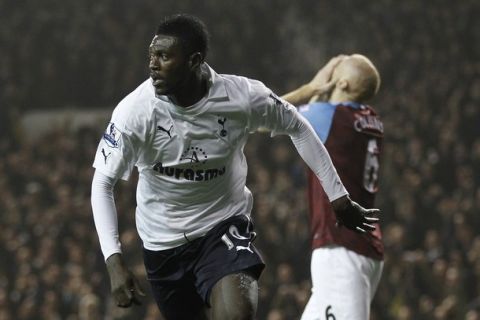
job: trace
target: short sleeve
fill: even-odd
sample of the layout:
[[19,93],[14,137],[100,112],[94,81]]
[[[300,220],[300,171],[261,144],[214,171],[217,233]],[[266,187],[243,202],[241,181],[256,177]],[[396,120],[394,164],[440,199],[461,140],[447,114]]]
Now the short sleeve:
[[110,121],[102,135],[97,149],[93,166],[100,172],[109,177],[126,180],[128,179],[135,165],[137,165],[142,154],[146,150],[145,146],[148,142],[151,128],[155,120],[150,108],[148,101],[138,98],[138,94],[131,94],[118,104],[113,113]]
[[136,143],[134,135],[118,125],[113,116],[101,138],[97,149],[93,166],[99,171],[108,177],[126,180],[128,179],[138,159],[138,147]]
[[255,131],[260,128],[271,132],[273,136],[281,134],[288,134],[293,130],[295,130],[297,119],[299,115],[295,107],[275,94],[261,82],[252,80],[249,89],[249,105],[251,113],[250,116],[250,131]]
[[305,105],[299,107],[299,111],[301,115],[308,120],[323,143],[326,143],[332,124],[336,108],[336,105],[328,103],[319,102]]

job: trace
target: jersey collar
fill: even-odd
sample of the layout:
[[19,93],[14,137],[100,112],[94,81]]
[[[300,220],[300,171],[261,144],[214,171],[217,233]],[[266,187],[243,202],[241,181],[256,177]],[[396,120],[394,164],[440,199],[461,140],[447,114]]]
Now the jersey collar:
[[202,71],[207,73],[209,77],[209,89],[207,99],[210,100],[222,100],[228,98],[227,89],[226,91],[225,83],[224,79],[220,76],[205,62],[202,66]]
[[341,105],[343,106],[347,106],[356,109],[364,109],[365,107],[365,106],[357,102],[350,101],[346,101],[346,102],[335,103],[331,104],[336,107]]

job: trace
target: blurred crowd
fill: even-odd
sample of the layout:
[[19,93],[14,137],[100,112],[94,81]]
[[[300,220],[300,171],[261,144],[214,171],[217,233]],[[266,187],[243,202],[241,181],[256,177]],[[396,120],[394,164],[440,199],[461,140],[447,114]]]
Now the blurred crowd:
[[[26,140],[18,126],[23,112],[45,108],[113,106],[146,77],[146,51],[159,17],[174,12],[193,12],[205,20],[212,33],[212,44],[208,62],[219,72],[241,74],[262,80],[280,94],[308,80],[329,57],[341,53],[360,52],[370,57],[382,75],[382,89],[373,104],[384,119],[386,136],[377,206],[381,209],[386,251],[385,270],[373,305],[372,319],[461,319],[480,320],[480,144],[480,3],[476,0],[424,2],[415,0],[347,1],[166,1],[140,0],[68,1],[0,0],[0,196],[0,320],[13,319],[161,319],[149,293],[142,305],[125,310],[114,307],[109,295],[109,284],[92,219],[89,198],[94,153],[105,122],[71,131],[68,125],[57,127],[33,140]],[[309,264],[310,254],[304,166],[286,137],[272,139],[256,133],[246,147],[250,170],[248,184],[256,196],[253,214],[258,234],[256,242],[268,265],[261,279],[258,319],[277,320],[298,319],[310,293]],[[135,179],[118,185],[116,195],[124,253],[140,278],[144,279],[140,245],[134,224]]]

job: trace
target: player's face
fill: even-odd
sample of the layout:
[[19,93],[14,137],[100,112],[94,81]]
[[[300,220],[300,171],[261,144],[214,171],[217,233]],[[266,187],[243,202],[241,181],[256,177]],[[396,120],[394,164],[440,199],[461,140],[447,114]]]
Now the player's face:
[[189,77],[191,72],[188,61],[188,57],[185,53],[177,37],[162,35],[155,35],[149,48],[149,60],[150,76],[157,95],[166,95],[179,93],[177,91]]

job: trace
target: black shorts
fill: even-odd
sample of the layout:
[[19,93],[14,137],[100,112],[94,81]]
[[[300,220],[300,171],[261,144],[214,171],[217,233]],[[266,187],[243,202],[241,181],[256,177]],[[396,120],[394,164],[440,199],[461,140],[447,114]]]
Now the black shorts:
[[252,243],[255,237],[253,224],[250,218],[244,215],[232,217],[218,224],[204,236],[176,248],[159,251],[151,251],[144,248],[144,261],[147,273],[147,278],[152,285],[154,297],[161,311],[167,319],[172,318],[177,319],[188,318],[187,313],[182,317],[179,313],[192,311],[196,307],[200,309],[209,306],[209,296],[211,290],[218,280],[227,275],[243,271],[258,279],[265,266],[262,258]]

